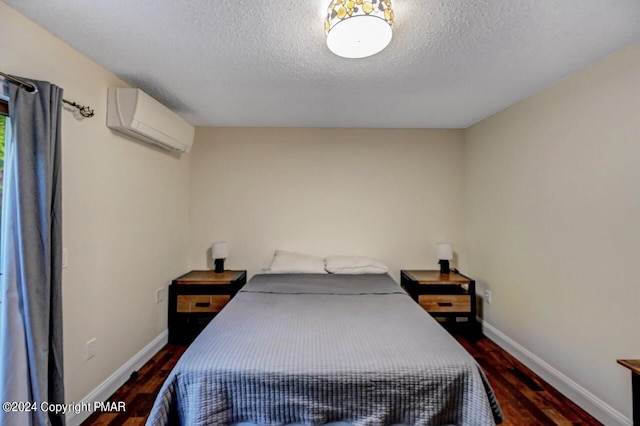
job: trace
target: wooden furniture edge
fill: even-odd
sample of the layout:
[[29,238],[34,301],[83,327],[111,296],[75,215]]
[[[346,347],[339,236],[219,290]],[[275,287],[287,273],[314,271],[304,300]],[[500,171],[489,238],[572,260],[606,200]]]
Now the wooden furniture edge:
[[[437,270],[420,270],[412,269],[410,270],[402,270],[400,275],[404,274],[409,279],[420,285],[428,284],[429,285],[465,285],[475,280],[457,271],[452,270],[452,274],[442,274]],[[437,278],[431,279],[424,279],[419,276],[425,274],[437,275]],[[450,275],[454,275],[454,279],[442,279],[442,278]],[[455,279],[456,275],[462,279]]]
[[[216,273],[210,270],[193,270],[173,280],[174,283],[178,285],[206,285],[229,284],[242,278],[246,274],[246,270],[227,270],[221,273]],[[195,277],[189,278],[190,274]],[[201,277],[205,275],[207,277]]]
[[640,374],[640,359],[619,359],[618,358],[617,363],[627,368],[636,374]]

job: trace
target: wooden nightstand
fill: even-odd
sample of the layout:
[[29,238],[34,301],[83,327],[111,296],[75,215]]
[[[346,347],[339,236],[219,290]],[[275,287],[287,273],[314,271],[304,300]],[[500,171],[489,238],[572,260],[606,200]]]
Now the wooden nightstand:
[[467,331],[474,337],[479,337],[481,333],[478,327],[476,319],[475,280],[452,270],[449,274],[442,274],[438,271],[416,270],[401,270],[401,284],[411,297],[433,316],[437,318],[446,318],[455,321],[457,317],[467,317]]
[[638,359],[622,360],[620,359],[616,361],[621,365],[631,370],[632,374],[632,399],[633,425],[640,425],[640,360]]
[[211,320],[230,300],[246,282],[246,271],[226,271],[219,273],[209,270],[196,270],[183,275],[175,279],[169,287],[168,315],[169,337],[169,343],[175,343],[190,344]]

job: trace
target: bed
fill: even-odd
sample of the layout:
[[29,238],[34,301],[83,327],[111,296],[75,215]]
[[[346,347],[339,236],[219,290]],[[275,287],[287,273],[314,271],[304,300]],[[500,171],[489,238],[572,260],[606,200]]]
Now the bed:
[[502,421],[502,413],[484,374],[473,358],[432,318],[424,311],[387,275],[289,274],[265,274],[254,276],[197,338],[184,354],[163,385],[146,425],[239,425],[340,424],[382,426],[398,424],[407,425],[493,425]]

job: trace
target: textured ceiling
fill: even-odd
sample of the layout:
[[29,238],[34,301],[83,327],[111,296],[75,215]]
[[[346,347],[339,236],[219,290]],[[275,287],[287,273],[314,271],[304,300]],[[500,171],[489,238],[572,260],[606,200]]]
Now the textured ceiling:
[[327,49],[323,29],[324,12],[329,0],[162,0],[121,0],[99,1],[73,0],[7,0],[6,2],[131,85],[142,89],[196,125],[212,126],[465,128],[519,101],[640,38],[640,0],[393,0],[395,15],[394,37],[387,49],[375,56],[357,60],[338,58]]

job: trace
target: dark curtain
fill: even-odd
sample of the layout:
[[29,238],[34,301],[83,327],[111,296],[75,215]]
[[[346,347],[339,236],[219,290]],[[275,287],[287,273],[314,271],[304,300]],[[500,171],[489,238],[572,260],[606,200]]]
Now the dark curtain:
[[62,255],[61,212],[61,133],[62,89],[46,82],[23,79],[38,88],[33,92],[7,81],[9,97],[10,136],[6,142],[2,222],[0,241],[2,252],[2,302],[0,306],[0,360],[2,367],[0,374],[0,400],[5,401],[33,401],[38,410],[21,413],[0,413],[0,425],[64,425],[63,414],[49,413],[41,410],[40,403],[45,402],[51,404],[64,403],[62,336],[61,260]]

